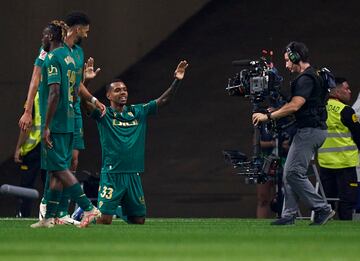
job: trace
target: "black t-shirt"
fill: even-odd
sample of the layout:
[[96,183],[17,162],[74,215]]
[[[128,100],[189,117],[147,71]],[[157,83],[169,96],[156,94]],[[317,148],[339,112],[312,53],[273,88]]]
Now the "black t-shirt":
[[295,113],[296,120],[298,128],[302,128],[309,127],[326,129],[326,125],[327,113],[325,108],[327,92],[322,86],[321,80],[312,67],[309,67],[294,80],[291,85],[291,91],[292,97],[296,96],[300,96],[304,98],[305,102],[303,106]]
[[295,89],[294,87],[294,90],[292,94],[292,96],[300,96],[307,100],[309,99],[314,88],[315,88],[314,81],[313,79],[305,75],[305,76],[299,78],[297,84]]
[[354,110],[349,106],[345,106],[341,112],[341,120],[344,125],[349,128],[350,131],[352,135],[352,137],[358,148],[359,150],[360,146],[360,123],[359,123]]

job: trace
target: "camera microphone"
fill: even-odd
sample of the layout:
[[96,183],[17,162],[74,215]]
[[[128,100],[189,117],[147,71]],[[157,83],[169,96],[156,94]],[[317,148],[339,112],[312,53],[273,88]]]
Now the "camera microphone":
[[249,59],[243,59],[241,60],[236,60],[232,61],[232,65],[235,66],[249,66],[251,64],[251,60]]

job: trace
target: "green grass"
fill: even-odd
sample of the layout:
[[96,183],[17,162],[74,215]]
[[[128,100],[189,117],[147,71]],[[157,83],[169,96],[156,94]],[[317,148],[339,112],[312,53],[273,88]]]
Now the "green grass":
[[144,226],[129,225],[121,221],[115,221],[111,226],[99,225],[94,225],[85,230],[67,226],[57,226],[51,229],[32,229],[28,226],[36,220],[1,219],[0,224],[0,260],[124,260],[360,260],[360,223],[333,221],[324,226],[308,226],[309,221],[297,221],[295,226],[275,227],[269,225],[269,220],[237,219],[148,219]]

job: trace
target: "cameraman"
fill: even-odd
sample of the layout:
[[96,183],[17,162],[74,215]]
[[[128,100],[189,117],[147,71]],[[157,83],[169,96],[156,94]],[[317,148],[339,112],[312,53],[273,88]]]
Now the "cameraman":
[[311,209],[315,211],[315,215],[313,225],[323,225],[336,214],[322,197],[316,192],[314,187],[306,175],[307,170],[310,162],[318,148],[322,145],[326,137],[326,123],[327,115],[325,107],[327,90],[323,88],[321,80],[309,63],[309,52],[305,44],[298,42],[292,42],[287,45],[284,55],[286,67],[290,72],[299,74],[291,84],[291,100],[278,110],[268,114],[256,113],[253,114],[253,124],[257,125],[261,122],[282,118],[291,114],[295,115],[298,129],[292,141],[284,167],[284,207],[281,218],[271,223],[273,225],[290,225],[295,223],[296,216],[298,209],[298,200],[300,199]]

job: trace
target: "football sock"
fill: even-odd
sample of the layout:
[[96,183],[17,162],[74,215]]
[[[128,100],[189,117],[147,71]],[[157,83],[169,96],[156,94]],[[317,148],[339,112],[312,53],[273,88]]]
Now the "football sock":
[[76,202],[84,211],[89,211],[93,209],[93,206],[91,202],[84,193],[84,192],[79,183],[75,183],[75,184],[67,188],[72,200]]
[[46,172],[46,180],[44,188],[43,197],[41,201],[42,204],[47,204],[47,196],[49,188],[50,180],[50,178],[48,172]]
[[53,218],[56,216],[57,210],[61,197],[62,191],[60,191],[49,189],[47,193],[47,206],[45,218],[47,219],[49,218]]
[[69,188],[64,188],[62,193],[58,208],[57,209],[57,217],[63,217],[67,215],[68,215],[68,211],[70,200],[70,195]]

